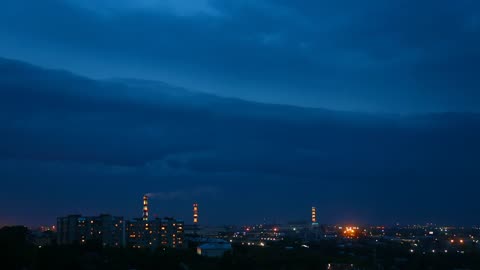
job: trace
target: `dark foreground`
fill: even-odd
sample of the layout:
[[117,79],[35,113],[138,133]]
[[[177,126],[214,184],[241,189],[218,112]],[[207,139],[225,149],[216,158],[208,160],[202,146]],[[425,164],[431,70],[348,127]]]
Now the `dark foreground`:
[[334,269],[463,269],[480,269],[480,254],[474,251],[463,254],[410,254],[400,247],[392,246],[355,248],[338,250],[334,243],[326,241],[320,242],[307,248],[299,248],[285,249],[286,243],[279,243],[275,246],[265,247],[234,246],[234,251],[221,258],[207,258],[196,255],[194,247],[172,250],[173,249],[147,250],[120,248],[103,248],[94,242],[83,246],[36,246],[28,241],[28,235],[20,230],[9,230],[1,229],[0,234],[0,269],[43,269],[48,270],[63,269],[135,269],[139,270],[160,269],[189,269],[193,270],[202,269],[240,269],[244,270],[265,269],[326,269],[329,263],[354,265],[355,268],[330,268]]

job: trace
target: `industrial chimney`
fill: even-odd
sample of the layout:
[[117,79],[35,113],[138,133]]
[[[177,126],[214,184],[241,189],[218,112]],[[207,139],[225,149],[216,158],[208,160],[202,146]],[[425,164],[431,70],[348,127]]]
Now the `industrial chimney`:
[[311,212],[311,217],[312,225],[313,225],[317,224],[316,209],[316,207],[312,207]]
[[144,195],[143,200],[143,219],[144,221],[148,221],[148,217],[149,215],[148,210],[149,212],[148,207],[148,196],[146,195]]
[[198,203],[194,203],[193,206],[193,221],[194,225],[197,225],[198,223]]

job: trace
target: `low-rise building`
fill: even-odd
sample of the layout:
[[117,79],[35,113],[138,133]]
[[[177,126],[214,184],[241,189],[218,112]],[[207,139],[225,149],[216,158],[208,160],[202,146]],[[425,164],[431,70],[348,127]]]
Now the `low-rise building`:
[[221,257],[225,255],[225,253],[229,252],[233,249],[232,248],[231,244],[227,242],[220,242],[216,241],[218,242],[211,242],[202,244],[197,247],[197,254],[202,256],[211,257]]

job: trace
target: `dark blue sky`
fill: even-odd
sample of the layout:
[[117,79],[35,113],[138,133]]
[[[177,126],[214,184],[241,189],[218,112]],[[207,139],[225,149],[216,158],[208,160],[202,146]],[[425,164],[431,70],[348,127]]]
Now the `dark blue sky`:
[[478,111],[480,100],[478,75],[480,58],[480,2],[473,0],[434,0],[416,1],[352,0],[328,1],[248,0],[236,1],[214,0],[102,0],[94,1],[72,0],[3,0],[0,5],[0,55],[50,67],[65,69],[96,78],[125,77],[153,79],[207,92],[257,101],[334,109],[391,112]]
[[[189,220],[193,200],[200,202],[203,222],[210,224],[308,219],[310,206],[317,205],[321,222],[426,222],[478,224],[480,207],[474,200],[479,188],[480,118],[479,112],[480,4],[476,1],[348,1],[298,1],[270,0],[242,1],[200,0],[196,1],[112,0],[86,1],[77,0],[5,1],[0,3],[0,192],[0,217],[0,223],[23,223],[30,224],[54,222],[56,216],[72,213],[95,214],[106,212],[133,217],[141,214],[141,196],[145,193],[159,193],[152,203],[153,213],[173,215]],[[119,78],[149,79],[155,82]]]

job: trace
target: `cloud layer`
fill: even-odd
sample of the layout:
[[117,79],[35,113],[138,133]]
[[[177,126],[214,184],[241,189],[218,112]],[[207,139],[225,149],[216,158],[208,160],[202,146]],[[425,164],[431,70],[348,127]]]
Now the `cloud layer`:
[[95,77],[134,77],[160,80],[221,95],[246,98],[251,100],[348,110],[404,112],[455,111],[477,111],[480,106],[479,84],[477,79],[480,41],[480,7],[478,1],[422,1],[408,0],[395,3],[376,0],[361,1],[345,0],[335,2],[321,1],[246,0],[242,1],[203,0],[191,1],[116,1],[102,0],[93,2],[48,0],[44,1],[6,0],[0,5],[0,55],[21,59],[47,66],[66,68]]
[[[161,83],[136,80],[93,80],[66,72],[46,70],[16,61],[0,59],[0,122],[0,175],[3,187],[0,191],[0,204],[11,206],[1,209],[0,217],[19,222],[51,222],[56,216],[76,212],[87,214],[106,212],[134,217],[141,215],[141,197],[147,192],[161,192],[164,196],[178,199],[152,202],[152,212],[161,215],[175,215],[189,220],[192,200],[198,201],[202,206],[202,220],[207,223],[258,222],[266,218],[270,221],[308,218],[308,210],[313,204],[319,207],[319,215],[325,222],[348,221],[379,222],[440,222],[479,223],[478,218],[469,214],[479,211],[478,204],[471,203],[478,189],[480,138],[480,118],[478,114],[450,113],[401,116],[380,114],[351,113],[249,102],[199,93]],[[194,192],[210,187],[220,191],[214,196],[207,192]],[[43,205],[42,210],[31,212],[39,205]]]

